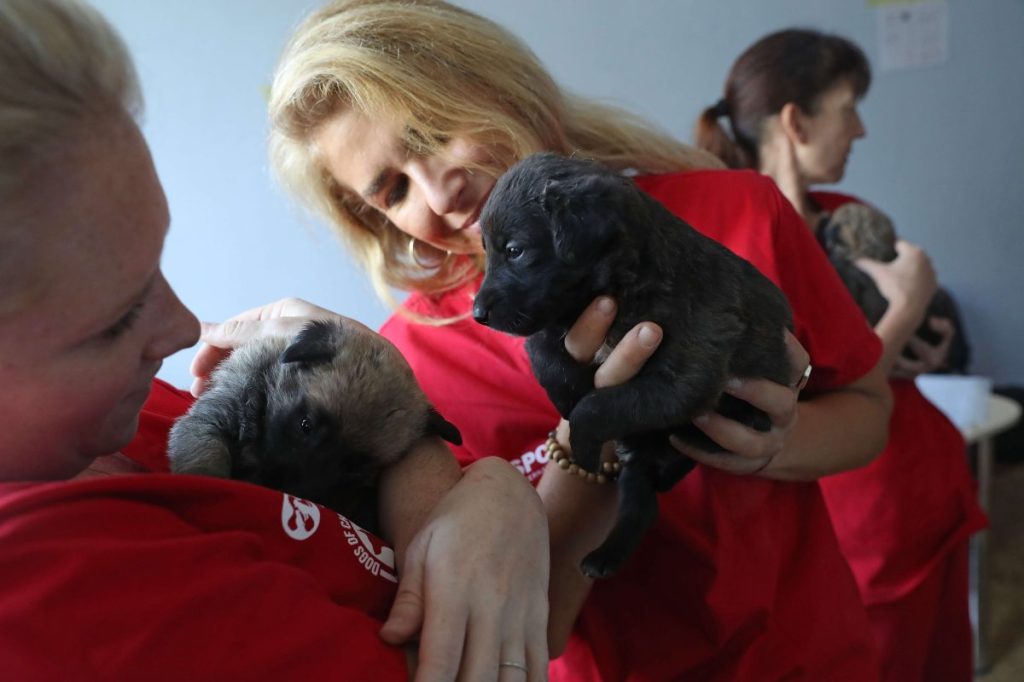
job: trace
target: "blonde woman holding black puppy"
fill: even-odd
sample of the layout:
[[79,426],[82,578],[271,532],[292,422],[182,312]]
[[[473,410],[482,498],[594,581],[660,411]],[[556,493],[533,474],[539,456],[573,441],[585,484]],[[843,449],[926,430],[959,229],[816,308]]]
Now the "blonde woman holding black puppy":
[[[141,103],[134,70],[122,43],[98,13],[73,0],[0,0],[0,386],[0,670],[4,680],[406,680],[410,675],[405,650],[386,643],[423,621],[418,680],[470,679],[509,682],[543,678],[546,662],[547,523],[535,492],[507,462],[490,457],[461,472],[442,442],[426,438],[384,476],[382,511],[398,552],[329,510],[272,490],[232,481],[166,474],[166,435],[171,421],[192,403],[189,395],[153,379],[164,357],[195,342],[200,326],[165,281],[159,262],[169,222],[165,198],[135,118]],[[291,334],[310,318],[334,315],[294,300],[259,311],[272,319],[263,331]]]
[[[915,335],[936,287],[935,274],[924,252],[909,243],[897,244],[898,257],[891,263],[863,262],[889,304],[875,328],[884,345],[882,365],[889,375],[895,402],[889,441],[883,454],[867,468],[822,480],[822,487],[843,550],[857,578],[881,655],[883,678],[895,682],[971,679],[971,635],[968,615],[967,548],[969,535],[985,525],[964,453],[964,443],[956,427],[918,392],[912,377],[940,366],[949,348],[950,320],[932,319],[933,327],[946,337],[934,348]],[[722,102],[704,112],[697,125],[697,144],[718,154],[732,166],[756,168],[773,179],[801,214],[809,233],[813,233],[835,208],[858,199],[838,193],[811,191],[811,186],[841,181],[853,142],[866,134],[856,106],[870,84],[870,68],[860,48],[841,37],[792,28],[765,36],[745,51],[730,70]],[[918,356],[915,361],[901,355],[908,343]],[[732,135],[720,124],[727,121]]]
[[[271,156],[283,183],[342,234],[386,299],[391,286],[413,293],[382,330],[407,356],[431,401],[462,430],[465,445],[456,451],[464,465],[493,454],[512,461],[538,487],[550,521],[552,569],[549,634],[552,680],[871,680],[877,675],[865,613],[838,547],[815,478],[867,464],[885,443],[889,393],[879,367],[880,345],[790,205],[770,181],[755,174],[719,170],[716,160],[657,132],[643,120],[562,92],[524,45],[492,22],[439,1],[354,0],[333,3],[312,14],[297,30],[280,61],[271,92]],[[560,423],[557,413],[532,375],[520,339],[496,333],[467,319],[483,262],[478,214],[497,177],[516,160],[541,150],[581,156],[640,173],[637,184],[695,227],[749,259],[785,291],[795,311],[797,336],[788,343],[797,376],[814,359],[814,370],[798,404],[799,376],[788,386],[737,378],[728,390],[771,415],[772,429],[759,433],[711,413],[697,420],[699,427],[730,452],[717,455],[682,449],[702,465],[660,498],[660,518],[622,571],[593,584],[580,574],[579,561],[607,535],[616,507],[615,486],[588,481],[551,463],[568,447],[564,424],[550,443],[546,434]],[[598,387],[627,380],[658,347],[662,331],[647,322],[631,331],[595,375]],[[583,363],[593,359],[615,314],[615,301],[601,298],[590,306],[565,339],[568,350]]]

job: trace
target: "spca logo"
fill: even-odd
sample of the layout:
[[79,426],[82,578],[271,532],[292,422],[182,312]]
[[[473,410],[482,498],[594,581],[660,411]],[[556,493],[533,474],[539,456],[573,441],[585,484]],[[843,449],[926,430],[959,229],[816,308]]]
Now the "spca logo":
[[542,474],[545,466],[549,459],[546,449],[546,444],[542,442],[535,449],[527,451],[515,459],[510,460],[510,463],[532,483],[536,482]]
[[285,494],[283,500],[281,516],[283,529],[288,536],[295,540],[301,541],[309,538],[315,533],[320,523],[320,511],[316,504],[296,497]]

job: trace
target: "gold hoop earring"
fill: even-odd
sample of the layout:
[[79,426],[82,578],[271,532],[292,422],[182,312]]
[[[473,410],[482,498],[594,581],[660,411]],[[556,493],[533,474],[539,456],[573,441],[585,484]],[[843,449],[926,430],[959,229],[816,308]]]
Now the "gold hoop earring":
[[[410,261],[421,268],[431,270],[437,269],[443,266],[449,260],[452,255],[450,250],[443,251],[444,257],[440,259],[428,260],[421,257],[417,249],[417,245],[421,241],[411,237],[408,243],[408,256]],[[441,250],[434,247],[430,247],[436,252],[441,252]]]

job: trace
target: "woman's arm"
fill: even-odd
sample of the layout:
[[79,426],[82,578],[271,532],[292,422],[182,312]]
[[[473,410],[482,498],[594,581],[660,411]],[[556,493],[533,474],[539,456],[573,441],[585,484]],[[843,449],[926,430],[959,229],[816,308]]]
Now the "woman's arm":
[[[887,264],[867,259],[859,259],[855,264],[871,277],[888,303],[886,311],[875,327],[876,334],[882,339],[884,348],[880,364],[887,375],[911,377],[922,372],[934,370],[944,362],[952,339],[952,325],[947,322],[938,324],[937,329],[941,336],[940,342],[933,346],[914,336],[924,318],[929,304],[937,289],[936,274],[926,253],[916,245],[900,240],[896,244],[897,258]],[[903,357],[901,353],[908,344],[921,353],[917,362]]]
[[[783,480],[808,480],[867,464],[885,445],[892,398],[884,375],[878,365],[855,383],[798,403],[799,383],[810,356],[787,331],[787,350],[794,373],[790,387],[763,380],[734,381],[727,390],[768,413],[773,421],[770,432],[756,431],[713,413],[697,424],[729,453],[709,454],[676,442],[679,451],[704,464],[739,474],[751,474]],[[551,576],[548,645],[552,657],[561,655],[592,584],[580,571],[580,561],[603,541],[613,525],[618,500],[616,486],[588,483],[549,463],[538,488],[548,514],[551,543]],[[635,376],[660,343],[663,334],[657,325],[647,322],[634,327],[621,341],[595,375],[596,387],[619,384]],[[590,362],[602,344],[615,316],[615,302],[601,298],[590,305],[566,337],[566,348],[579,362]],[[563,420],[558,433],[559,444],[568,451],[568,424]]]

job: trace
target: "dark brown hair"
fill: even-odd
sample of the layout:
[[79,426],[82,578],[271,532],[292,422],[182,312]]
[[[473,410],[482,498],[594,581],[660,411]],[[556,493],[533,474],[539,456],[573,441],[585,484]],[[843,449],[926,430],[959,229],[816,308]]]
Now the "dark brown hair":
[[[870,85],[871,73],[867,58],[859,47],[845,38],[808,29],[786,29],[763,37],[746,50],[735,62],[726,80],[724,96],[718,103],[704,110],[695,125],[694,138],[696,146],[714,153],[732,168],[757,168],[759,164],[758,149],[765,120],[781,111],[786,103],[793,102],[808,114],[815,114],[822,94],[844,79],[852,85],[858,98],[865,94]],[[732,135],[720,123],[722,117],[728,118]]]

